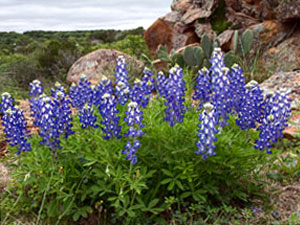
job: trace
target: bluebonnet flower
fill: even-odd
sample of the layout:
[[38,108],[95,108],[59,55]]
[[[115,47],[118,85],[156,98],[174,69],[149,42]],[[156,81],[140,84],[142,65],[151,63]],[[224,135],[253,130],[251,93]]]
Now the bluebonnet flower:
[[42,86],[40,81],[39,80],[35,80],[31,82],[30,85],[30,90],[29,95],[33,96],[31,97],[34,98],[38,97],[38,96],[43,94],[43,90],[44,90]]
[[136,154],[137,150],[140,146],[140,141],[136,139],[141,136],[145,134],[144,133],[141,129],[145,126],[142,122],[143,118],[143,112],[138,108],[140,107],[137,102],[130,102],[128,105],[128,111],[126,112],[126,116],[124,120],[125,120],[128,126],[130,126],[129,131],[125,134],[124,135],[125,137],[129,137],[133,139],[133,141],[128,141],[125,147],[125,150],[122,151],[122,154],[127,154],[126,159],[131,161],[132,164],[136,164],[137,160],[137,158]]
[[136,154],[138,149],[140,146],[140,141],[138,140],[134,140],[132,145],[130,141],[129,140],[125,146],[125,150],[122,151],[123,154],[126,154],[126,160],[130,160],[133,165],[135,165],[137,162],[137,158]]
[[[119,57],[118,55],[116,62],[117,62],[115,70],[115,74],[116,82],[117,83],[121,81],[122,82],[128,87],[129,87],[129,78],[127,68],[126,70],[127,65],[125,61],[125,57],[121,55]],[[105,93],[107,93],[106,91]]]
[[3,113],[9,109],[14,108],[14,104],[13,106],[14,100],[9,93],[5,92],[6,93],[2,93],[1,96],[0,109],[0,113]]
[[258,213],[262,211],[262,208],[258,207],[260,208],[257,208],[252,205],[250,208],[253,213]]
[[98,128],[98,125],[94,123],[98,122],[97,121],[97,119],[96,115],[93,115],[93,113],[94,111],[92,106],[87,103],[86,103],[83,108],[79,110],[79,115],[80,121],[82,125],[81,124],[82,129],[84,129],[88,127],[91,127]]
[[170,76],[166,81],[165,91],[164,95],[166,100],[165,105],[169,108],[165,109],[166,116],[164,120],[169,122],[170,126],[174,126],[177,122],[183,122],[185,110],[184,104],[183,104],[185,100],[185,90],[186,90],[182,72],[182,68],[180,68],[177,64],[175,67],[171,68],[169,72]]
[[3,120],[2,124],[4,127],[4,132],[6,135],[7,142],[13,147],[13,146],[17,146],[18,152],[17,151],[18,156],[21,152],[30,151],[31,151],[31,146],[28,140],[29,135],[29,131],[26,124],[24,116],[23,111],[17,108],[17,107],[14,107],[7,109],[4,113],[2,120]]
[[55,111],[55,117],[56,115],[55,121],[58,127],[59,131],[65,135],[65,138],[68,138],[69,135],[74,134],[74,131],[71,129],[73,125],[71,122],[73,120],[71,116],[71,110],[69,104],[70,103],[66,96],[65,92],[63,92],[58,89],[59,90],[54,92],[53,104]]
[[144,75],[142,79],[142,84],[145,94],[146,95],[150,95],[155,88],[155,83],[154,79],[153,74],[149,68],[145,68],[143,72]]
[[130,92],[129,96],[131,101],[136,102],[143,108],[144,108],[148,105],[149,101],[149,95],[148,97],[145,93],[145,89],[144,89],[142,81],[138,79],[136,79],[133,84],[133,88],[130,91]]
[[96,88],[96,91],[95,96],[96,96],[94,101],[96,106],[98,106],[100,105],[102,100],[102,96],[106,93],[112,95],[113,93],[113,88],[111,80],[110,80],[105,76],[104,75]]
[[262,150],[266,149],[266,153],[272,153],[270,149],[272,146],[271,142],[276,143],[279,138],[283,137],[282,133],[284,128],[288,126],[287,122],[291,114],[290,103],[291,99],[288,96],[289,92],[285,90],[280,90],[271,98],[269,103],[272,107],[270,111],[269,115],[262,120],[262,124],[258,128],[259,132],[260,130],[259,138],[256,142],[255,148]]
[[118,103],[122,104],[120,105],[125,105],[127,103],[129,96],[130,90],[128,86],[126,84],[121,81],[119,81],[116,86],[116,93],[115,93],[117,97]]
[[126,137],[132,137],[132,138],[136,137],[140,137],[144,135],[144,132],[140,129],[142,128],[146,125],[142,124],[143,116],[143,112],[141,111],[137,102],[130,102],[128,105],[128,111],[125,112],[126,116],[124,119],[124,120],[127,124],[130,127],[128,132],[123,135]]
[[119,121],[120,117],[116,115],[119,112],[116,107],[117,102],[115,97],[112,94],[106,93],[102,96],[102,100],[101,103],[99,107],[100,114],[102,115],[103,121],[101,121],[101,124],[105,126],[101,129],[105,134],[106,135],[102,137],[105,139],[108,139],[112,137],[115,137],[120,138],[121,136],[120,137],[121,126],[119,125]]
[[210,61],[211,65],[211,72],[214,72],[214,69],[217,68],[221,69],[222,68],[226,67],[225,63],[224,62],[224,57],[225,57],[223,53],[222,52],[221,48],[214,48]]
[[35,80],[30,83],[30,90],[29,95],[33,96],[32,97],[30,100],[30,108],[33,117],[37,117],[36,116],[35,114],[39,111],[40,100],[40,96],[43,95],[43,86],[42,88],[41,83],[39,80]]
[[263,92],[256,81],[250,81],[246,86],[245,85],[246,89],[245,94],[241,96],[239,107],[235,110],[237,111],[238,119],[236,119],[236,123],[240,126],[242,130],[244,130],[257,127],[256,126],[256,122],[258,122],[260,117],[260,111],[262,102],[264,97],[263,96]]
[[195,92],[193,96],[194,101],[195,100],[199,100],[199,109],[201,109],[203,104],[209,101],[211,93],[212,93],[211,86],[211,81],[209,73],[209,69],[208,71],[207,68],[204,67],[204,68],[198,71],[198,75],[196,79]]
[[167,78],[161,70],[159,73],[158,71],[157,77],[156,90],[157,90],[159,95],[161,96],[165,96],[166,90],[166,84]]
[[71,103],[72,107],[74,107],[78,109],[80,109],[87,103],[91,103],[93,100],[93,92],[90,86],[91,82],[90,83],[85,75],[81,75],[80,80],[77,87],[75,83],[73,83],[70,88],[70,91],[69,96],[71,99]]
[[51,149],[54,150],[58,148],[61,148],[59,139],[61,132],[59,129],[58,125],[56,123],[55,112],[55,108],[49,97],[43,97],[41,103],[41,109],[38,118],[39,134],[41,138],[42,136],[42,142],[41,140],[40,144],[45,145]]
[[236,111],[240,106],[240,105],[242,102],[242,97],[245,93],[246,91],[245,84],[246,86],[245,80],[246,80],[244,76],[243,75],[243,70],[239,65],[235,64],[231,67],[230,78],[229,76],[230,82],[230,87],[231,91],[230,91],[233,109],[234,110]]
[[[229,69],[225,67],[221,68],[212,66],[211,68],[212,72],[212,88],[213,92],[211,98],[211,104],[213,104],[215,108],[215,117],[218,122],[221,128],[228,124],[227,121],[229,117],[228,116],[228,115],[231,111],[232,107],[231,94],[229,75]],[[215,64],[218,65],[220,64]]]
[[213,105],[209,103],[205,103],[207,104],[204,104],[204,110],[203,112],[199,114],[199,118],[200,124],[197,126],[199,127],[197,136],[199,137],[199,141],[196,144],[196,145],[198,149],[195,153],[196,154],[200,154],[202,155],[202,159],[205,160],[208,156],[212,156],[216,155],[215,151],[214,150],[216,146],[215,146],[214,142],[218,141],[217,140],[215,136],[218,131],[216,128],[217,124],[217,122],[215,119],[215,110]]
[[65,93],[65,90],[63,86],[58,82],[57,81],[52,89],[51,87],[51,96],[54,97],[55,97],[56,92],[60,91],[61,92]]
[[277,217],[278,217],[282,214],[279,212],[272,212],[272,216]]

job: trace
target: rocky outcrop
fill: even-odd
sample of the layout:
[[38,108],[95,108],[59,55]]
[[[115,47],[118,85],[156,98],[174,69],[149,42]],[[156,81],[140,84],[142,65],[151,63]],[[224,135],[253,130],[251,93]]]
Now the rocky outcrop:
[[88,54],[82,57],[75,62],[72,66],[68,72],[67,76],[67,80],[69,84],[73,83],[73,82],[77,83],[79,81],[81,74],[85,74],[92,83],[98,83],[103,75],[110,75],[113,70],[115,66],[116,59],[119,55],[123,55],[126,59],[127,65],[131,65],[135,68],[140,72],[145,68],[143,63],[139,61],[134,59],[130,56],[119,51],[111,49],[99,49]]
[[295,0],[295,1],[286,2],[281,4],[280,12],[280,16],[279,19],[283,22],[287,22],[296,21],[300,19],[300,2],[299,0]]
[[288,96],[292,99],[291,106],[291,107],[293,111],[292,116],[291,115],[289,126],[285,129],[284,133],[285,137],[290,138],[294,137],[294,135],[299,133],[300,131],[300,76],[300,69],[299,71],[289,72],[280,72],[276,73],[266,80],[261,84],[261,88],[265,91],[274,93],[282,88],[284,88],[290,90],[290,95]]
[[[157,20],[145,33],[145,40],[153,55],[160,45],[164,45],[168,46],[169,53],[172,49],[177,50],[185,46],[201,41],[201,37],[206,34],[212,39],[217,38],[223,51],[228,51],[233,49],[233,34],[236,29],[240,34],[247,29],[251,29],[254,34],[254,47],[259,47],[264,66],[278,58],[278,68],[275,62],[276,71],[287,71],[300,68],[300,60],[299,55],[300,49],[298,41],[300,36],[294,34],[300,31],[300,24],[298,25],[300,18],[300,1],[256,0],[173,0],[171,7],[171,12]],[[223,22],[230,25],[224,30]],[[289,66],[280,65],[285,63]],[[252,55],[256,52],[252,50]]]

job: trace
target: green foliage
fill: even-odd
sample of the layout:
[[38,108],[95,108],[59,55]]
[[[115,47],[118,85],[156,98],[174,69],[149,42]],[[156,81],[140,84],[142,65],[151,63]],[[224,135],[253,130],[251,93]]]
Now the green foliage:
[[100,43],[92,47],[92,50],[103,49],[115,49],[130,55],[139,59],[143,56],[142,55],[150,56],[150,53],[148,48],[142,36],[136,35],[129,35],[124,39],[116,42],[110,43]]
[[226,16],[226,7],[225,0],[219,0],[218,2],[218,6],[215,10],[213,14],[211,22],[212,28],[215,32],[216,31],[218,35],[219,34],[226,30],[231,24],[228,20]]
[[[63,148],[55,152],[51,152],[45,147],[39,144],[40,138],[35,133],[31,142],[34,149],[20,156],[10,155],[6,160],[11,167],[11,175],[12,181],[7,192],[1,194],[0,206],[1,218],[6,221],[19,214],[30,215],[36,214],[36,225],[40,221],[50,224],[59,224],[82,220],[94,214],[99,220],[101,224],[152,224],[160,221],[160,224],[168,224],[175,214],[183,213],[190,207],[197,206],[207,208],[234,202],[246,202],[260,191],[261,171],[268,163],[268,155],[253,148],[253,140],[257,137],[257,133],[250,131],[241,131],[235,123],[234,116],[229,120],[230,125],[224,128],[221,133],[217,135],[216,149],[217,155],[204,161],[193,152],[196,150],[198,113],[195,108],[188,107],[184,122],[173,127],[163,121],[164,105],[161,99],[153,99],[148,108],[144,110],[145,135],[141,139],[141,147],[138,151],[138,163],[134,166],[129,163],[121,153],[126,143],[126,139],[103,140],[103,134],[101,129],[92,129],[82,130],[76,116],[74,122],[74,129],[77,134],[61,140]],[[190,220],[201,221],[201,217],[209,215],[203,213],[187,215],[187,221],[181,224],[188,224]],[[119,106],[121,122],[123,118],[126,106]],[[123,133],[129,128],[122,121]],[[161,213],[167,215],[162,218]]]
[[113,48],[124,52],[140,60],[143,55],[150,57],[150,54],[143,38],[144,29],[140,27],[136,29],[122,31],[116,30],[75,31],[65,32],[43,31],[31,31],[21,34],[13,32],[0,32],[0,92],[9,91],[17,97],[27,97],[28,88],[29,82],[35,79],[39,79],[50,86],[56,81],[66,85],[66,75],[71,65],[80,57],[94,50],[101,48]]

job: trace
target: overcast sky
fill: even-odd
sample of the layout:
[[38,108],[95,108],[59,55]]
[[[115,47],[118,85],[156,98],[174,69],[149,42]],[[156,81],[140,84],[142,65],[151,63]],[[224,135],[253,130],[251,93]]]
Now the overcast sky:
[[146,28],[152,24],[157,18],[162,16],[171,11],[170,7],[172,0],[0,0],[0,31],[14,31],[21,32],[31,30],[79,30],[102,29],[126,29],[135,28],[139,26]]

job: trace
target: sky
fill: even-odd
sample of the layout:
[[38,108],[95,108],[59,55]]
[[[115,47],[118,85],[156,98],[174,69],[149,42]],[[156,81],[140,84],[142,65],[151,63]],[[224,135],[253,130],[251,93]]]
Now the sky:
[[83,30],[108,29],[122,29],[120,30],[135,28],[142,26],[146,29],[159,17],[163,16],[170,11],[170,7],[172,0],[0,0],[0,31],[11,31],[22,32],[32,30],[49,30],[60,31]]

